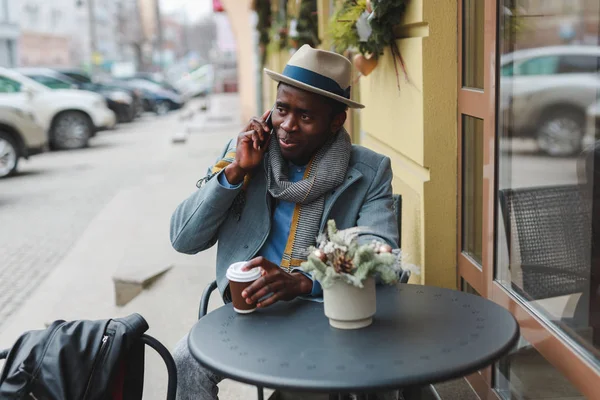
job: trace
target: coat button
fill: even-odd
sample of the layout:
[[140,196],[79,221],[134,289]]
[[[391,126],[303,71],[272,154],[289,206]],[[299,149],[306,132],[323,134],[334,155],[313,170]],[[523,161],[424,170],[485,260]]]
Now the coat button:
[[249,247],[249,246],[247,244],[243,246],[245,250],[246,249]]
[[348,176],[348,180],[351,180],[352,178],[352,176]]

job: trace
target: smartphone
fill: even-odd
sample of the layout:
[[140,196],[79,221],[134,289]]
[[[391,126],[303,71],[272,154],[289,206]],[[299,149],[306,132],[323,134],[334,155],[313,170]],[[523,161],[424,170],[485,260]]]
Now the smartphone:
[[273,106],[273,107],[269,113],[265,122],[267,125],[271,130],[271,133],[273,129],[272,122],[272,115],[274,111],[276,106]]
[[[272,115],[276,107],[275,104],[269,113],[265,121],[265,122],[270,129],[268,136],[272,135],[273,134]],[[265,144],[263,143],[260,144],[259,149]]]

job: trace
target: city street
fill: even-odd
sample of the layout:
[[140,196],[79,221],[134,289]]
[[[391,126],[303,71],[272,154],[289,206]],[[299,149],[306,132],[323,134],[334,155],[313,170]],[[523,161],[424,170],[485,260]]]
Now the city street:
[[[41,328],[57,319],[105,319],[139,313],[149,322],[150,332],[171,350],[195,323],[201,291],[215,276],[215,248],[192,257],[175,252],[169,243],[169,218],[177,204],[196,189],[195,184],[219,154],[226,142],[240,130],[238,95],[221,95],[212,97],[209,112],[198,112],[201,102],[194,101],[183,110],[160,117],[150,114],[131,124],[122,124],[115,131],[100,132],[87,150],[46,153],[23,163],[17,176],[0,181],[0,296],[0,348],[9,347],[24,331]],[[169,266],[173,268],[125,306],[116,306],[113,277],[135,271],[152,271]],[[162,360],[152,351],[147,351],[145,399],[164,399],[167,377]],[[254,387],[227,380],[220,384],[222,398],[243,400],[255,394]],[[172,138],[186,131],[190,133],[184,143],[173,143]],[[215,292],[210,303],[211,310],[223,303]],[[182,119],[191,112],[195,112],[193,119]]]
[[23,302],[65,255],[82,234],[90,222],[119,191],[132,185],[154,172],[164,168],[174,127],[178,127],[175,114],[162,118],[147,113],[143,118],[133,123],[119,126],[116,130],[100,132],[87,149],[46,153],[23,162],[17,175],[0,181],[0,272],[0,328],[9,315]]

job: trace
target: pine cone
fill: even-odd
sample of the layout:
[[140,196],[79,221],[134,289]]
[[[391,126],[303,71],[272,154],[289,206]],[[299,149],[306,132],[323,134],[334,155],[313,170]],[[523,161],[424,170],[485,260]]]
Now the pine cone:
[[335,257],[333,263],[334,270],[338,273],[351,273],[354,266],[351,258],[347,257],[344,253],[338,252]]

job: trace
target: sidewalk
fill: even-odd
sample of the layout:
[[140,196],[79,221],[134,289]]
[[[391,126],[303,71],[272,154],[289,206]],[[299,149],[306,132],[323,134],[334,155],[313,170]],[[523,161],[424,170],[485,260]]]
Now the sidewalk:
[[[205,286],[215,278],[216,247],[193,257],[180,254],[171,249],[169,238],[169,222],[171,214],[177,205],[196,189],[195,184],[206,172],[207,167],[213,163],[228,139],[236,136],[241,124],[237,122],[240,108],[238,95],[220,95],[211,101],[210,118],[199,113],[193,117],[194,128],[184,143],[172,143],[169,136],[165,135],[161,153],[151,155],[156,158],[156,166],[138,184],[118,193],[90,224],[69,253],[21,308],[4,324],[0,333],[0,347],[9,347],[24,331],[44,328],[44,324],[60,319],[97,319],[119,317],[135,312],[140,313],[150,324],[149,334],[157,338],[170,349],[185,335],[196,321],[200,296]],[[124,307],[116,307],[112,276],[125,268],[161,268],[169,265],[173,268]],[[151,349],[146,356],[145,399],[165,399],[167,375],[161,359]],[[221,385],[220,399],[247,399],[256,396],[256,388],[226,380]],[[184,130],[192,121],[181,121],[177,113],[171,117],[173,130]],[[223,304],[218,295],[214,294],[210,304],[213,309]]]

